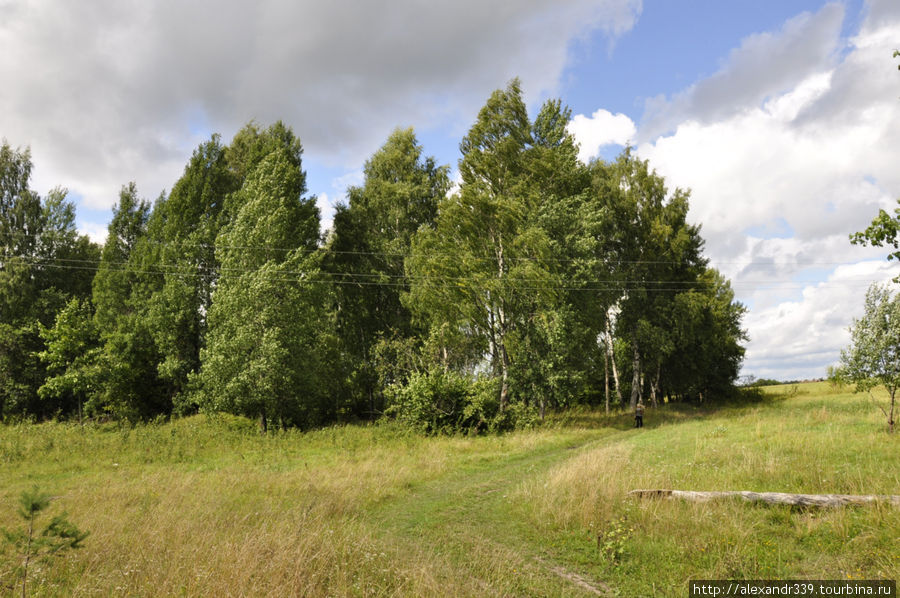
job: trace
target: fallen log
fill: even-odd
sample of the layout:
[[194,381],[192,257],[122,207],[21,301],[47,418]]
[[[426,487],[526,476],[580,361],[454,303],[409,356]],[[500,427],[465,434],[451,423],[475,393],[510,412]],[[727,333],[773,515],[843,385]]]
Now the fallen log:
[[639,489],[630,491],[628,495],[637,498],[677,498],[694,502],[706,502],[718,499],[738,497],[749,502],[763,502],[769,504],[780,504],[798,506],[830,507],[867,505],[875,503],[888,503],[900,507],[900,495],[853,495],[831,494],[801,494],[770,492],[732,491],[691,491],[660,489]]

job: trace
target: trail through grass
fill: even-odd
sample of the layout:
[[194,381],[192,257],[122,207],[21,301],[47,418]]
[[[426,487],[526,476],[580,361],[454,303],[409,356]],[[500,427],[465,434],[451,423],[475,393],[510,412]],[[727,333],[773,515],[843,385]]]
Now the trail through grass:
[[590,580],[556,562],[555,556],[528,520],[511,516],[512,498],[523,481],[544,475],[551,466],[567,458],[573,452],[596,443],[606,434],[585,431],[554,436],[551,441],[539,444],[526,452],[488,456],[478,462],[414,490],[402,498],[387,504],[373,513],[373,524],[398,551],[415,554],[417,558],[430,555],[444,563],[443,582],[474,596],[489,588],[493,594],[514,595],[567,595],[578,589],[591,593],[605,593],[608,588],[600,581]]
[[[900,494],[900,440],[885,433],[881,416],[868,397],[820,385],[767,389],[768,397],[753,404],[712,406],[680,405],[648,410],[645,429],[633,430],[629,415],[576,411],[558,416],[544,429],[501,436],[423,438],[391,425],[337,427],[308,433],[288,432],[259,438],[252,423],[236,418],[194,417],[162,425],[85,427],[59,423],[0,427],[0,527],[14,526],[17,495],[35,484],[57,496],[53,509],[68,511],[69,519],[92,534],[81,551],[38,565],[28,585],[34,595],[277,596],[684,596],[689,579],[818,578],[898,578],[900,573],[900,510],[886,507],[803,510],[725,502],[698,504],[626,498],[634,488]],[[0,588],[14,584],[14,555],[0,551]]]

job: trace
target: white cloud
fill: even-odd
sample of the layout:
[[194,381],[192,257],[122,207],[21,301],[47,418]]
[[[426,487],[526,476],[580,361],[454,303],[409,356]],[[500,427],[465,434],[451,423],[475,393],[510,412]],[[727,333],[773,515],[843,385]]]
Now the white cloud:
[[358,186],[362,185],[364,183],[365,177],[363,170],[357,169],[346,173],[334,179],[331,184],[332,188],[336,191],[339,200],[343,200],[349,187]]
[[620,113],[614,114],[604,109],[597,109],[590,118],[578,113],[567,126],[569,131],[580,145],[578,157],[582,162],[586,162],[591,158],[596,157],[602,147],[609,145],[625,145],[635,138],[636,130],[635,124],[627,115]]
[[830,3],[814,14],[804,13],[786,22],[779,32],[752,35],[744,39],[740,47],[732,51],[719,72],[691,86],[670,99],[658,98],[649,101],[641,126],[642,140],[647,140],[670,131],[679,124],[688,121],[708,123],[738,114],[747,109],[756,107],[767,98],[793,89],[797,82],[829,68],[836,60],[841,41],[840,34],[844,11],[842,4]]
[[88,236],[93,243],[101,244],[105,243],[108,232],[108,224],[89,221],[83,221],[78,223],[78,229],[80,233]]
[[[637,134],[645,140],[636,151],[664,176],[669,186],[692,189],[690,220],[702,223],[707,255],[733,282],[738,298],[752,307],[745,323],[752,338],[744,370],[757,375],[782,378],[824,375],[825,365],[835,362],[852,314],[859,312],[868,282],[896,276],[871,265],[862,268],[866,276],[850,284],[845,264],[884,258],[885,250],[850,246],[848,234],[864,229],[881,208],[892,211],[900,194],[900,171],[896,170],[895,150],[900,144],[900,79],[890,55],[900,36],[900,11],[881,10],[876,2],[857,36],[845,42],[838,38],[842,8],[830,4],[817,13],[792,19],[778,33],[753,36],[733,52],[722,71],[662,104],[651,106]],[[807,46],[809,51],[794,59],[789,54]]]
[[744,369],[759,377],[782,379],[803,379],[825,376],[826,365],[837,363],[840,351],[849,344],[849,327],[853,319],[862,317],[864,292],[872,282],[887,282],[900,273],[900,264],[881,260],[863,262],[838,268],[823,282],[804,288],[801,299],[781,303],[768,308],[751,310],[744,323],[752,333],[748,345]]
[[16,145],[31,145],[39,170],[34,183],[39,190],[61,183],[84,197],[88,207],[111,207],[120,185],[136,178],[140,192],[151,198],[174,182],[194,147],[212,130],[228,137],[251,118],[265,124],[279,118],[295,128],[309,154],[325,162],[356,166],[398,125],[428,126],[470,121],[490,91],[521,75],[530,98],[555,89],[573,40],[599,30],[613,37],[630,30],[641,11],[641,0],[524,0],[517,2],[466,0],[450,3],[424,3],[413,0],[354,2],[200,0],[191,2],[102,0],[85,4],[53,0],[13,0],[0,3],[0,78],[5,84],[0,99],[0,134]]
[[323,231],[327,231],[332,228],[335,210],[335,202],[330,199],[327,193],[318,193],[316,197],[316,203],[319,210],[321,219],[320,228]]

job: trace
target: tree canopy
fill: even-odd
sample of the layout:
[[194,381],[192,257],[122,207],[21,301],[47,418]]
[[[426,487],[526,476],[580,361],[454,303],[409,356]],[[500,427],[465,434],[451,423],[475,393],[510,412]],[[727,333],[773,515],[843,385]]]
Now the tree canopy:
[[892,294],[887,287],[875,284],[870,287],[866,294],[864,316],[859,319],[855,319],[850,329],[852,344],[841,352],[840,368],[832,372],[833,377],[853,383],[858,391],[869,391],[878,386],[883,386],[889,395],[889,404],[887,409],[882,408],[887,421],[889,431],[894,432],[895,395],[900,385],[900,294]]
[[[627,406],[646,396],[654,402],[720,396],[734,384],[743,356],[743,310],[723,276],[708,266],[699,227],[688,222],[689,191],[667,189],[664,179],[628,147],[615,161],[578,162],[578,147],[567,128],[572,112],[559,100],[545,101],[531,117],[517,79],[491,94],[460,143],[459,184],[451,185],[450,169],[427,156],[412,129],[396,129],[365,164],[362,184],[348,188],[346,202],[336,206],[332,228],[323,234],[316,198],[308,195],[301,140],[281,121],[265,128],[251,121],[226,144],[217,134],[198,146],[170,191],[152,203],[140,197],[133,182],[122,187],[102,250],[74,230],[74,207],[61,189],[42,198],[29,189],[30,153],[0,146],[0,408],[2,417],[92,416],[145,419],[198,410],[231,412],[258,419],[263,430],[273,425],[309,427],[332,421],[393,415],[422,429],[496,429],[531,421],[547,411],[581,403]],[[896,240],[889,217],[870,239]]]

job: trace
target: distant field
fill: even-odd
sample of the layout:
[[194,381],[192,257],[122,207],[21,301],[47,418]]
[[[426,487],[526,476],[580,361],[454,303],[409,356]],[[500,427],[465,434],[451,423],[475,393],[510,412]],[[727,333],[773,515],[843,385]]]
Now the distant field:
[[[764,388],[765,397],[755,403],[713,407],[677,405],[648,410],[645,429],[630,429],[630,416],[580,411],[559,416],[543,429],[493,437],[422,438],[391,425],[336,427],[304,434],[295,432],[259,437],[252,422],[230,417],[194,417],[161,425],[84,427],[58,423],[0,427],[0,527],[17,528],[16,501],[20,493],[36,484],[56,496],[51,513],[66,511],[71,521],[92,533],[82,549],[38,566],[29,577],[29,595],[251,596],[590,596],[598,592],[623,596],[686,596],[689,578],[900,578],[900,509],[885,507],[803,510],[729,502],[698,504],[628,499],[625,493],[636,488],[773,491],[815,493],[900,494],[900,438],[886,434],[884,419],[869,397],[817,383]],[[0,586],[12,584],[13,555],[7,550],[0,558]]]

